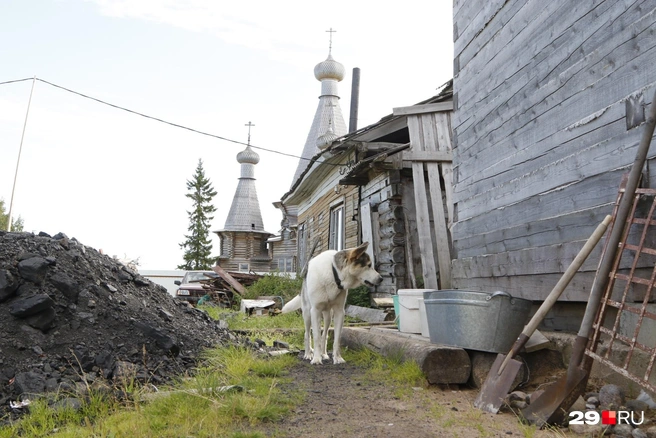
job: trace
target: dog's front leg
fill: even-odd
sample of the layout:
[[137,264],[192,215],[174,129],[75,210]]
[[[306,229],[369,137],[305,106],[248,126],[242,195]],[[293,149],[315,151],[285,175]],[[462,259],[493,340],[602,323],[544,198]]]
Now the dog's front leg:
[[340,345],[341,333],[343,325],[344,319],[344,310],[343,306],[333,310],[334,326],[333,356],[333,363],[336,364],[345,363],[345,360],[341,356]]
[[322,364],[322,339],[321,326],[322,312],[316,308],[312,307],[311,311],[311,315],[312,333],[314,343],[313,348],[313,356],[310,364]]

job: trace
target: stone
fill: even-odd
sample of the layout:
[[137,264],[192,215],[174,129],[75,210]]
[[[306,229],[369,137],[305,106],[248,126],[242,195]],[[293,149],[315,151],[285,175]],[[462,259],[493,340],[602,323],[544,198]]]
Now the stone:
[[637,428],[632,431],[632,437],[635,438],[648,438],[648,436],[646,432],[641,429]]
[[9,313],[12,315],[20,318],[24,318],[38,313],[52,307],[54,303],[52,299],[46,294],[37,294],[22,298],[18,298],[12,302],[9,308]]
[[50,277],[51,283],[67,298],[72,302],[77,304],[78,297],[80,293],[80,289],[77,283],[71,278],[67,275],[61,272],[57,272]]
[[43,257],[35,256],[26,259],[19,262],[18,267],[19,275],[24,279],[38,285],[42,284],[45,279],[49,263]]
[[8,270],[2,269],[0,271],[0,303],[4,302],[14,295],[18,288],[19,284],[17,280]]
[[51,307],[34,315],[27,317],[26,320],[27,324],[36,329],[46,332],[53,327],[54,327],[56,318],[56,311]]
[[[632,437],[633,428],[631,425],[625,424],[618,424],[613,427],[613,433],[614,433],[616,437],[620,437],[627,438]],[[600,397],[601,395],[601,390],[600,392]]]
[[78,398],[72,397],[68,397],[57,401],[51,406],[57,411],[66,409],[70,409],[75,411],[79,411],[82,407],[82,402]]
[[607,384],[602,387],[599,392],[599,399],[600,405],[603,409],[616,410],[623,406],[625,402],[625,397],[623,389],[617,385],[613,384]]
[[14,386],[16,394],[39,394],[44,392],[46,380],[44,374],[33,372],[23,372],[17,374],[14,378]]
[[586,437],[601,437],[604,427],[601,425],[574,424],[570,424],[568,427],[570,431],[578,435],[582,435]]
[[646,430],[646,434],[648,438],[656,438],[656,426],[651,426]]

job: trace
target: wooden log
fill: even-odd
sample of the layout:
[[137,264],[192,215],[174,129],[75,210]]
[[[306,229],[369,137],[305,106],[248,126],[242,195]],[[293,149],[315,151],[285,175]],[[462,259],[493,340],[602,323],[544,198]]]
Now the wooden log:
[[345,327],[342,332],[342,344],[351,348],[368,348],[385,356],[396,356],[400,354],[407,360],[411,360],[419,365],[430,384],[459,384],[466,383],[470,377],[471,363],[468,354],[464,349],[434,344],[422,339],[406,337],[394,329],[385,329],[381,328],[375,329]]

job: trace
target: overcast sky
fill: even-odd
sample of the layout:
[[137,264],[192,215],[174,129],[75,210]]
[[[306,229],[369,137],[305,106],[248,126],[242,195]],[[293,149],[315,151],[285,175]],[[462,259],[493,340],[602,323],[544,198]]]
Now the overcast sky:
[[[125,108],[228,139],[247,142],[247,122],[252,121],[252,145],[300,156],[318,103],[320,84],[314,77],[313,67],[328,56],[329,29],[334,28],[332,55],[345,66],[346,77],[340,84],[341,106],[348,124],[352,68],[361,68],[359,128],[376,122],[395,107],[412,105],[436,94],[439,87],[453,77],[452,2],[445,0],[408,0],[393,4],[367,1],[288,1],[144,0],[3,0],[0,23],[0,82],[35,77]],[[182,261],[181,243],[189,225],[186,181],[191,178],[201,158],[207,175],[217,192],[212,230],[223,228],[241,171],[235,157],[245,146],[202,135],[122,111],[37,81],[27,122],[12,211],[23,219],[25,231],[53,234],[61,232],[107,254],[139,260],[141,269],[175,269]],[[0,197],[9,205],[32,80],[0,85]],[[266,231],[279,233],[281,214],[273,205],[290,187],[298,159],[258,150],[261,160],[255,168],[256,185]],[[218,237],[214,238],[214,254],[218,255]]]

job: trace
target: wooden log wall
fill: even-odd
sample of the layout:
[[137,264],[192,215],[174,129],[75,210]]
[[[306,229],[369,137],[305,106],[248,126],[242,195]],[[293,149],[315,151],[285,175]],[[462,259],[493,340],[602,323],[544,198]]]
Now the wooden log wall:
[[[656,36],[653,30],[656,4],[653,0],[622,2],[610,0],[585,1],[493,0],[481,3],[454,0],[454,114],[452,122],[454,141],[454,168],[453,285],[459,289],[487,290],[501,289],[523,298],[543,300],[583,243],[606,214],[611,214],[622,174],[629,170],[643,129],[641,125],[655,90]],[[598,246],[560,300],[586,301],[600,254]],[[652,145],[648,167],[654,169],[656,146]],[[655,172],[648,172],[647,185],[656,183]]]
[[361,200],[361,205],[369,205],[375,213],[372,217],[374,229],[378,231],[373,233],[374,241],[374,255],[376,268],[383,278],[383,282],[375,289],[374,296],[386,296],[396,293],[398,289],[403,289],[409,287],[406,271],[405,250],[406,235],[404,224],[404,215],[402,203],[402,191],[400,170],[379,173],[372,177],[369,183],[362,187]]

